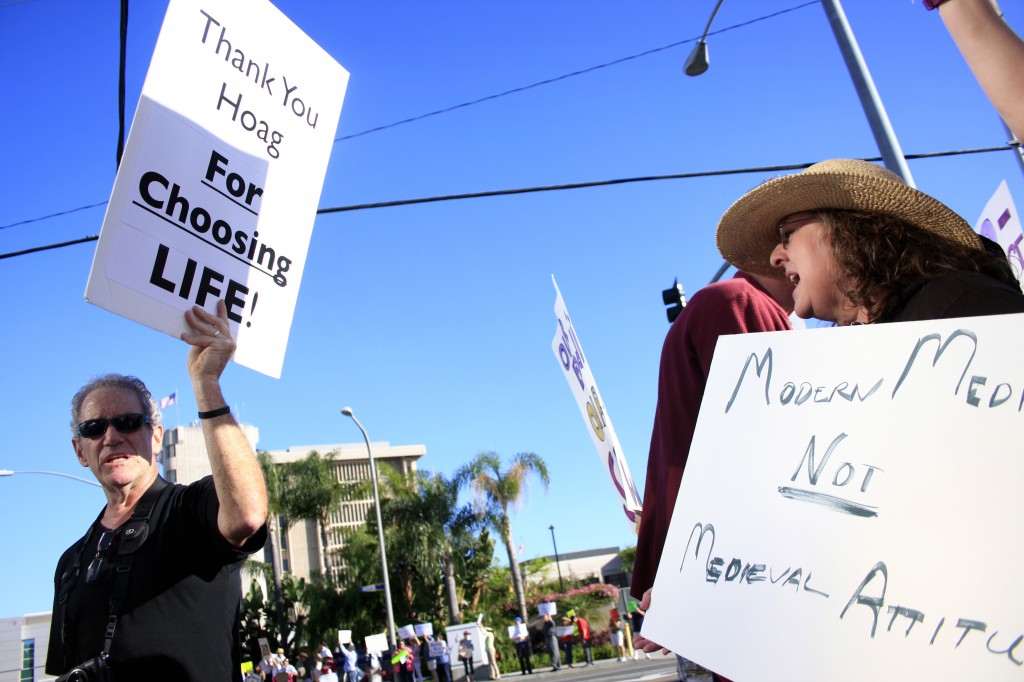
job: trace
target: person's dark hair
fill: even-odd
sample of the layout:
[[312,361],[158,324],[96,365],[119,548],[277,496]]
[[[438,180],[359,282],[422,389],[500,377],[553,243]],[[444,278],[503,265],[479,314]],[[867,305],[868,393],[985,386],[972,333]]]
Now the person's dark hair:
[[78,439],[77,426],[82,405],[90,393],[101,388],[113,388],[122,389],[134,392],[137,396],[142,407],[143,413],[150,418],[150,425],[155,426],[161,423],[161,413],[150,392],[143,382],[136,377],[117,374],[107,374],[95,378],[80,388],[71,401],[71,430],[75,439]]
[[910,296],[927,280],[955,272],[978,273],[990,276],[1019,290],[1019,286],[1005,254],[991,250],[977,250],[951,241],[892,216],[848,210],[822,209],[814,211],[821,219],[838,265],[837,285],[852,303],[865,308],[871,322],[884,321],[896,313]]

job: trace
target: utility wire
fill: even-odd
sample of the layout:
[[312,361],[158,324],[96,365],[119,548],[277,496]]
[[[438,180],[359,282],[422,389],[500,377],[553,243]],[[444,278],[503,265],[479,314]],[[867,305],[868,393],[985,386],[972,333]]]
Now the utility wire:
[[96,203],[75,208],[34,218],[24,220],[1,226],[0,230],[41,221],[97,207],[107,205],[107,201]]
[[[584,182],[556,185],[520,188],[418,198],[351,205],[318,209],[315,214],[322,215],[360,210],[468,199],[587,188],[663,180],[686,179],[756,173],[767,173],[798,170],[814,165],[815,161],[794,164],[718,170]],[[1019,143],[1011,143],[1004,146],[903,155],[909,160],[1014,150],[1019,147]],[[32,248],[21,251],[0,254],[0,259],[4,259],[97,240],[98,234],[72,241]],[[872,162],[882,161],[881,157],[869,157],[861,160]]]
[[[550,84],[640,58],[686,44],[694,42],[698,38],[692,38],[656,48],[553,78],[430,112],[334,139],[334,142],[344,141],[403,125],[546,85]],[[125,130],[125,118],[124,113],[126,53],[128,14],[127,0],[122,0],[122,10],[120,22],[119,96],[118,100],[119,116],[119,132],[116,158],[118,166],[123,153]],[[764,21],[815,4],[819,4],[819,0],[811,0],[802,4],[711,32],[707,35],[716,35]],[[93,204],[62,212],[0,226],[0,230],[39,221],[77,211],[95,207],[103,204]]]
[[[656,48],[562,75],[458,104],[344,136],[336,138],[335,142],[345,141],[369,134],[385,130],[497,99],[558,82],[661,52],[690,43],[696,42],[700,38],[689,38]],[[812,5],[820,4],[820,0],[811,0],[802,4],[730,26],[709,33],[706,35],[716,35],[764,21]]]

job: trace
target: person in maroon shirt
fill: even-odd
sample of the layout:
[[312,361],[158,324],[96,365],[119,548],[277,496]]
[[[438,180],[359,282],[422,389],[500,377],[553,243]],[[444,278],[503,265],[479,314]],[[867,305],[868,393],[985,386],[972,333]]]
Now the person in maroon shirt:
[[[650,595],[687,459],[717,340],[721,334],[790,330],[789,314],[793,311],[792,286],[790,282],[740,271],[732,279],[708,285],[696,293],[673,324],[664,342],[659,373],[658,399],[649,454],[643,505],[630,594],[642,601],[641,608],[649,609]],[[660,647],[635,632],[634,646],[652,652]]]

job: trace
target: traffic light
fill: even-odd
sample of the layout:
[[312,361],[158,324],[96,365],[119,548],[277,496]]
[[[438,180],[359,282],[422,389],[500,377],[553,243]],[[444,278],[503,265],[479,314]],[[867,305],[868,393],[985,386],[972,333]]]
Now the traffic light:
[[673,285],[670,289],[663,290],[662,295],[663,301],[667,308],[666,313],[669,323],[673,323],[682,311],[686,304],[685,295],[683,287],[678,282],[676,278]]

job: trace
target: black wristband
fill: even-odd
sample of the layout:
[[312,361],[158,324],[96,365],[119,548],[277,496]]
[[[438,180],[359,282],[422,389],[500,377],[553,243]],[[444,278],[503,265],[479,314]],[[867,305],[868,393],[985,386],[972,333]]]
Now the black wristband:
[[210,419],[230,414],[231,410],[230,406],[223,406],[223,407],[208,411],[199,411],[197,416],[201,419]]

